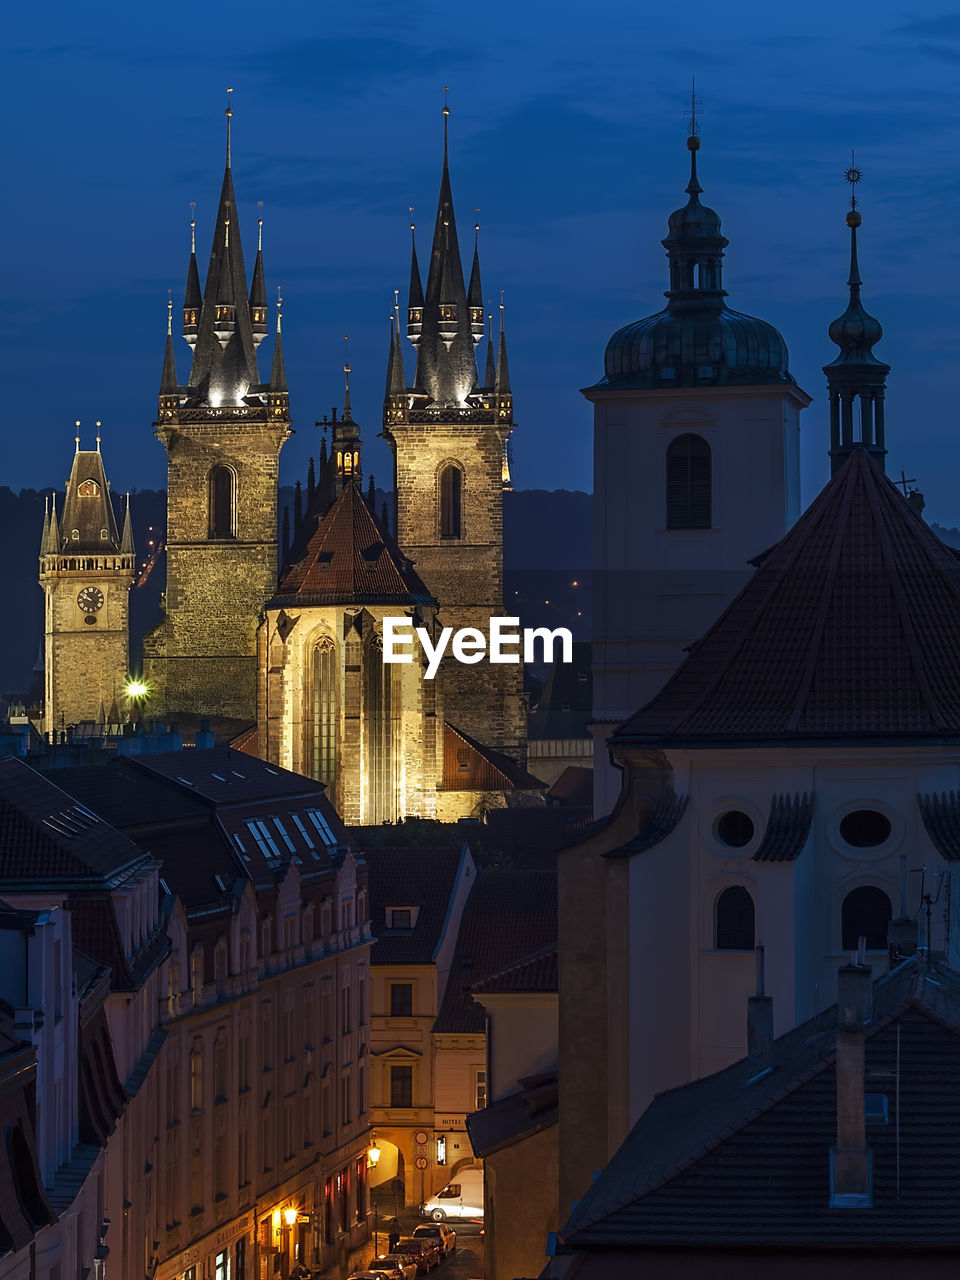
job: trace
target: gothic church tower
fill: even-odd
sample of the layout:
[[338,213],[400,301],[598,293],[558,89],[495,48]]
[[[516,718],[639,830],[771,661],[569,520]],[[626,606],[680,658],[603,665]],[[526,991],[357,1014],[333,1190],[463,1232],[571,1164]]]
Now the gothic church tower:
[[188,384],[179,386],[169,319],[156,431],[168,454],[167,577],[164,618],[144,641],[144,674],[151,688],[151,710],[169,716],[191,711],[252,721],[256,718],[257,651],[256,634],[263,605],[275,589],[277,566],[277,498],[279,451],[291,432],[279,317],[270,382],[261,383],[256,351],[269,330],[261,243],[248,293],[231,165],[230,140],[231,110],[228,106],[226,163],[205,284],[201,293],[193,232],[183,312],[183,336],[194,354]]
[[135,553],[128,499],[122,536],[118,530],[97,436],[96,451],[80,450],[78,437],[61,518],[56,513],[56,495],[45,517],[41,546],[39,580],[45,594],[45,687],[43,728],[46,733],[57,732],[82,721],[119,720],[119,706],[129,674],[129,591],[134,578]]
[[[418,355],[412,387],[406,385],[398,314],[391,333],[383,432],[395,458],[396,540],[441,606],[440,623],[456,628],[473,627],[487,633],[490,617],[503,615],[502,480],[506,442],[515,425],[501,312],[498,360],[489,351],[484,380],[479,379],[475,351],[484,334],[484,314],[478,250],[476,244],[469,284],[465,283],[455,220],[448,161],[447,131],[449,108],[444,107],[444,165],[425,289],[413,245],[406,332]],[[445,713],[450,723],[524,764],[525,730],[521,665],[463,665],[447,659],[441,667]]]

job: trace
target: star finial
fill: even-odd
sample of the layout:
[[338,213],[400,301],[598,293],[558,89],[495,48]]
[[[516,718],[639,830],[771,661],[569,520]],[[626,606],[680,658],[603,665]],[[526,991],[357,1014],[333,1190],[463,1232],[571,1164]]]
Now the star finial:
[[855,165],[855,154],[853,149],[851,149],[851,163],[845,174],[845,178],[851,187],[851,210],[856,210],[857,206],[856,191],[856,186],[862,179],[862,170]]

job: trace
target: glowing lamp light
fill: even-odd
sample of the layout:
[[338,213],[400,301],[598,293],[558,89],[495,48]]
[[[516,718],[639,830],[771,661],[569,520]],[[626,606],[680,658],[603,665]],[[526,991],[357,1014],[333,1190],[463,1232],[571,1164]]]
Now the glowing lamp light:
[[368,1160],[368,1167],[373,1168],[377,1166],[381,1154],[381,1150],[375,1138],[369,1147],[367,1152]]
[[128,697],[135,698],[147,696],[148,691],[148,686],[144,683],[137,680],[131,680],[126,686],[125,691]]
[[283,1211],[283,1219],[288,1228],[295,1225],[298,1217],[298,1210],[295,1208],[289,1208]]

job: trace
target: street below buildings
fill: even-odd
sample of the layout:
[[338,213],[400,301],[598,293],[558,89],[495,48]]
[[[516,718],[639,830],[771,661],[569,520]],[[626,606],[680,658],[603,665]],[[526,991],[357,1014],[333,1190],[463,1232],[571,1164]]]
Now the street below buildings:
[[[438,1280],[484,1280],[484,1239],[482,1222],[450,1220],[449,1224],[457,1234],[457,1249],[430,1274]],[[323,1280],[344,1280],[355,1271],[363,1270],[365,1262],[375,1255],[372,1238],[364,1249],[352,1258],[350,1267],[344,1271],[332,1270],[324,1273]],[[401,1235],[411,1235],[416,1227],[428,1221],[415,1210],[406,1209],[399,1216]],[[388,1233],[381,1229],[378,1236],[378,1253],[382,1254],[388,1251]]]

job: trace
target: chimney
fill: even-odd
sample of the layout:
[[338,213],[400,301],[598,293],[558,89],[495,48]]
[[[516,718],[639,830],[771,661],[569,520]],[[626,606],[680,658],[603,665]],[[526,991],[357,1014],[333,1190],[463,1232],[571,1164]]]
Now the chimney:
[[838,973],[836,1057],[837,1141],[830,1157],[830,1206],[841,1208],[864,1208],[872,1206],[872,1157],[866,1146],[865,1121],[865,1067],[864,1062],[865,1028],[872,1016],[872,987],[870,967],[864,963],[865,939],[859,939],[859,950]]
[[762,944],[758,944],[755,949],[756,959],[756,994],[748,998],[747,1037],[748,1058],[756,1061],[759,1067],[765,1067],[769,1064],[772,1053],[773,1035],[773,999],[765,995],[764,948]]

